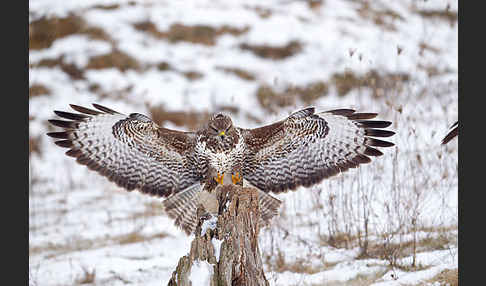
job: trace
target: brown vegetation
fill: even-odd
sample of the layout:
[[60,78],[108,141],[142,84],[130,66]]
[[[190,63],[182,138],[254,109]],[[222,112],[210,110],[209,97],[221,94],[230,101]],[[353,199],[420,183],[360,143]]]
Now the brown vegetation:
[[165,31],[159,31],[155,25],[155,24],[149,21],[145,21],[134,24],[135,29],[148,33],[157,38],[162,39],[166,39],[170,42],[174,43],[181,42],[187,42],[211,46],[215,44],[217,37],[226,34],[230,34],[234,36],[238,36],[248,32],[249,28],[247,27],[241,29],[227,26],[224,26],[217,28],[205,25],[199,25],[191,26],[180,24],[174,24],[170,26],[169,30]]
[[276,257],[274,260],[269,256],[265,256],[265,264],[273,271],[281,273],[287,271],[295,273],[299,273],[312,274],[317,273],[323,271],[326,265],[318,265],[316,266],[311,264],[309,260],[301,258],[296,259],[291,261],[287,261],[284,255],[279,248],[277,251]]
[[82,265],[83,274],[75,279],[75,283],[78,284],[91,284],[95,282],[96,273],[96,269],[89,270],[87,267],[83,266]]
[[114,68],[118,69],[123,72],[129,69],[138,70],[142,67],[136,59],[125,53],[117,49],[113,49],[113,51],[107,54],[97,56],[90,58],[89,62],[86,67],[86,69],[99,69]]
[[233,74],[240,78],[244,80],[251,81],[255,80],[257,78],[253,74],[247,71],[240,68],[234,68],[228,67],[216,66],[216,69],[221,70],[227,73]]
[[258,100],[262,107],[270,111],[275,112],[279,108],[296,105],[299,101],[309,105],[317,99],[328,94],[328,85],[324,82],[319,81],[303,86],[289,86],[282,92],[274,91],[270,86],[264,85],[259,87],[256,95]]
[[31,135],[29,138],[29,156],[34,153],[40,154],[40,144],[41,140],[40,136],[32,137]]
[[363,2],[358,2],[362,5],[357,9],[358,14],[364,19],[368,19],[372,21],[376,25],[382,27],[387,30],[396,31],[394,23],[396,21],[404,21],[405,19],[393,10],[387,9],[379,9],[369,4],[374,2],[365,1],[361,1]]
[[245,8],[256,12],[260,18],[265,19],[269,18],[272,14],[272,13],[271,9],[267,8],[268,7],[256,6],[244,5]]
[[143,234],[138,228],[130,232],[122,234],[91,239],[79,237],[73,237],[64,243],[47,243],[47,245],[37,246],[29,246],[29,256],[42,252],[46,254],[46,258],[52,258],[67,253],[85,250],[91,250],[113,245],[132,244],[130,243],[146,242],[155,239],[162,239],[168,236],[166,232],[151,234],[152,235]]
[[380,73],[376,70],[372,69],[363,75],[357,75],[352,72],[346,71],[342,73],[334,73],[331,79],[331,83],[336,86],[337,93],[342,97],[352,90],[365,87],[371,89],[375,97],[379,97],[384,96],[387,90],[398,88],[405,82],[409,81],[410,77],[408,74],[402,73]]
[[89,26],[81,17],[71,14],[63,18],[57,17],[45,17],[32,21],[29,25],[29,50],[37,50],[49,48],[55,40],[64,37],[75,34],[83,34],[88,36],[93,39],[111,41],[110,37],[100,28]]
[[240,49],[250,51],[256,55],[262,58],[276,60],[281,60],[292,56],[296,54],[302,50],[302,44],[299,42],[294,40],[283,46],[256,45],[251,45],[246,43],[240,44]]
[[60,56],[60,57],[52,59],[44,59],[33,65],[35,67],[47,67],[49,68],[58,67],[64,72],[73,80],[83,80],[85,79],[84,74],[84,70],[81,69],[74,64],[72,63],[67,63],[64,59],[64,55]]
[[424,18],[438,19],[439,20],[448,21],[452,27],[458,20],[458,13],[450,10],[448,5],[445,9],[423,10],[416,8],[411,10]]
[[432,284],[430,285],[436,285],[432,283],[438,282],[440,286],[441,285],[457,286],[459,283],[459,278],[458,269],[447,269],[442,271],[438,274],[432,278],[425,281],[425,282],[430,283]]
[[164,122],[168,121],[178,126],[184,126],[191,130],[195,130],[201,127],[201,122],[205,122],[209,119],[210,115],[208,112],[186,111],[188,112],[180,111],[169,111],[165,110],[163,106],[149,106],[150,117],[151,117],[153,121],[160,125],[164,125]]
[[29,97],[34,97],[42,95],[48,95],[50,94],[50,90],[44,85],[43,84],[33,83],[29,88]]

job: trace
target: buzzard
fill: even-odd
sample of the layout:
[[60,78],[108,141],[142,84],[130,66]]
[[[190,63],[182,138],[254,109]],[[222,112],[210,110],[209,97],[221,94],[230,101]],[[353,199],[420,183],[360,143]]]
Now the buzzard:
[[381,156],[382,152],[374,147],[391,147],[394,143],[374,138],[392,136],[395,132],[383,129],[391,125],[390,121],[370,120],[376,117],[377,113],[357,113],[351,109],[340,109],[318,112],[312,106],[295,112],[284,119],[262,127],[251,129],[236,127],[228,115],[221,113],[214,114],[200,130],[193,132],[176,131],[159,126],[147,116],[137,113],[126,115],[97,104],[93,104],[94,110],[76,105],[70,105],[77,113],[54,111],[59,117],[67,120],[51,119],[50,123],[65,130],[58,132],[53,132],[46,134],[59,140],[55,144],[69,149],[65,154],[76,158],[77,162],[97,172],[128,191],[137,190],[146,194],[167,198],[163,204],[169,216],[188,234],[192,233],[197,225],[196,214],[197,205],[206,199],[214,189],[223,184],[238,184],[258,188],[263,221],[267,221],[276,214],[281,202],[267,193],[281,193],[301,186],[309,187],[329,177],[371,161],[370,157]]

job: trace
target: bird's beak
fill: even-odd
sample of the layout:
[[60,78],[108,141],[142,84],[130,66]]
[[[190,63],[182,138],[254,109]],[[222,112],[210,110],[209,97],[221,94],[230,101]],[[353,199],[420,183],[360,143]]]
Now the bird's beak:
[[221,131],[219,134],[219,136],[224,137],[225,135],[225,131]]

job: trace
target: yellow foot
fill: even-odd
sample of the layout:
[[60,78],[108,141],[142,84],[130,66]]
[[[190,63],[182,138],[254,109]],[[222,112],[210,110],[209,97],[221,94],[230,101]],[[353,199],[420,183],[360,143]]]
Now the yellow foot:
[[232,176],[232,181],[234,185],[235,183],[235,185],[243,179],[240,177],[239,172],[237,172],[233,175]]
[[214,178],[216,182],[222,185],[223,183],[224,174],[217,173],[219,174],[216,175],[218,176]]

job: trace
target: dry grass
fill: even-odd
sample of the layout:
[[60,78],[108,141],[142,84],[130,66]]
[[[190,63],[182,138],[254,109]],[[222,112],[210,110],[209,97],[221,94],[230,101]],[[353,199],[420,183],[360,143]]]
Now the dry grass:
[[202,73],[195,71],[183,71],[185,72],[181,72],[188,80],[192,81],[197,80],[203,78],[204,75]]
[[[326,286],[361,286],[370,285],[379,281],[386,272],[388,270],[382,270],[384,271],[380,271],[367,275],[359,274],[354,278],[344,281],[330,281],[325,283]],[[317,284],[320,285],[322,284]]]
[[230,34],[234,36],[239,36],[249,31],[249,28],[247,27],[241,29],[227,26],[223,26],[218,28],[210,27],[212,26],[200,25],[191,26],[180,24],[172,24],[167,31],[159,31],[155,25],[155,24],[149,21],[145,21],[134,24],[135,29],[148,33],[157,38],[161,39],[165,39],[172,43],[183,42],[187,42],[211,46],[215,45],[217,37],[226,34]]
[[368,19],[372,21],[376,25],[381,27],[386,30],[392,31],[396,31],[396,28],[394,24],[395,21],[404,21],[405,19],[397,13],[391,10],[386,8],[382,9],[379,9],[369,4],[373,2],[365,1],[361,1],[363,2],[358,2],[362,5],[357,9],[358,14],[364,19]]
[[120,5],[118,4],[105,5],[99,4],[100,5],[96,5],[91,7],[92,9],[107,10],[115,10],[120,8]]
[[267,59],[278,60],[282,60],[289,57],[293,56],[302,50],[302,44],[299,42],[294,40],[283,46],[256,45],[251,45],[244,43],[240,45],[240,49],[250,51],[259,57]]
[[168,63],[168,62],[163,61],[159,63],[154,66],[158,69],[157,70],[165,72],[165,71],[169,71],[178,72],[189,80],[192,81],[200,79],[204,77],[204,74],[201,73],[197,71],[183,71],[179,70]]
[[75,279],[75,284],[91,284],[95,282],[96,273],[96,269],[89,270],[87,267],[83,266],[82,267],[82,274]]
[[246,9],[255,11],[260,18],[265,19],[266,19],[272,16],[272,10],[266,7],[257,6],[244,5],[244,6]]
[[459,278],[458,269],[446,269],[448,270],[444,270],[432,278],[429,279],[423,282],[428,283],[432,283],[430,284],[435,285],[434,283],[438,282],[441,285],[458,286],[459,282]]
[[341,233],[336,233],[332,235],[320,235],[320,244],[323,245],[329,245],[336,248],[343,248],[348,249],[357,245],[357,240],[358,238],[347,233],[343,233],[339,232]]
[[130,232],[118,235],[93,239],[87,239],[74,236],[70,238],[64,243],[50,243],[40,246],[29,246],[29,256],[41,253],[46,253],[45,255],[46,259],[53,258],[68,253],[78,251],[92,250],[114,245],[122,245],[143,242],[158,239],[162,239],[168,236],[166,232],[147,235],[142,233],[137,229]]
[[170,64],[164,61],[159,63],[156,66],[159,71],[166,71],[173,70],[173,69]]
[[41,140],[40,136],[34,136],[36,137],[30,136],[29,137],[29,156],[34,153],[40,154],[41,152],[40,146],[41,142]]
[[103,40],[111,42],[111,38],[100,28],[89,26],[81,17],[71,14],[63,18],[57,17],[43,17],[37,20],[33,21],[29,24],[29,50],[37,50],[49,48],[55,40],[74,34],[83,34],[88,36],[93,39]]
[[123,72],[129,69],[137,70],[141,70],[141,65],[136,59],[125,53],[117,49],[113,49],[110,53],[102,55],[97,56],[90,58],[89,62],[86,67],[86,69],[98,69],[115,68]]
[[442,75],[452,73],[453,71],[447,68],[440,70],[442,69],[437,68],[437,66],[430,64],[425,65],[421,63],[420,62],[417,66],[417,68],[426,72],[428,77],[431,78],[433,77]]
[[64,55],[60,56],[61,57],[50,59],[44,59],[33,65],[33,67],[44,67],[51,68],[58,67],[64,72],[73,80],[83,80],[85,79],[84,74],[84,70],[80,69],[76,65],[71,63],[67,63],[64,59]]
[[336,86],[337,93],[342,97],[354,89],[365,88],[371,88],[373,96],[378,97],[386,96],[386,91],[392,89],[396,92],[399,92],[404,82],[408,82],[410,78],[409,74],[401,73],[380,73],[375,70],[371,70],[363,75],[356,75],[355,73],[348,71],[332,74],[331,83]]
[[446,8],[445,9],[425,10],[421,10],[417,8],[413,8],[412,11],[418,14],[424,18],[437,19],[437,20],[448,21],[452,27],[458,20],[458,13],[450,10],[450,6],[446,6]]
[[328,86],[325,82],[319,81],[318,82],[312,83],[305,86],[289,86],[282,92],[277,92],[267,85],[260,86],[257,91],[256,95],[259,102],[262,107],[270,111],[274,112],[283,107],[293,106],[300,102],[309,105],[319,98],[328,94]]
[[252,81],[256,79],[255,75],[247,71],[240,68],[234,68],[228,67],[216,66],[216,69],[224,71],[224,72],[232,74],[244,80],[248,81]]
[[348,71],[341,73],[334,73],[329,82],[319,81],[303,86],[290,86],[280,92],[267,85],[263,85],[258,88],[256,96],[261,106],[269,111],[274,112],[281,108],[285,107],[294,106],[300,103],[307,105],[311,105],[316,100],[328,94],[330,86],[335,86],[338,95],[343,96],[356,89],[370,89],[374,97],[385,97],[389,91],[398,92],[403,88],[403,84],[409,81],[410,77],[408,74],[400,73],[380,73],[375,70],[372,70],[363,75],[357,75],[356,73]]
[[36,84],[32,84],[29,88],[29,97],[34,97],[42,95],[48,95],[50,94],[50,90],[44,85],[35,83]]
[[111,238],[111,240],[121,245],[126,244],[130,244],[135,243],[152,240],[155,239],[161,239],[166,237],[169,235],[166,233],[162,233],[150,235],[145,235],[141,233],[137,230],[132,231],[132,232],[115,237]]
[[151,117],[153,121],[160,125],[164,125],[164,122],[168,121],[178,126],[184,126],[191,130],[198,130],[201,126],[201,122],[205,122],[209,119],[210,115],[208,112],[185,111],[169,111],[165,110],[163,106],[149,106],[150,117]]
[[268,255],[264,256],[265,262],[269,268],[273,271],[281,273],[287,271],[295,273],[299,273],[312,274],[317,273],[322,271],[329,266],[323,265],[314,266],[310,264],[308,260],[301,258],[291,261],[286,261],[285,256],[279,248],[275,259]]

